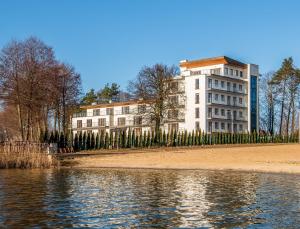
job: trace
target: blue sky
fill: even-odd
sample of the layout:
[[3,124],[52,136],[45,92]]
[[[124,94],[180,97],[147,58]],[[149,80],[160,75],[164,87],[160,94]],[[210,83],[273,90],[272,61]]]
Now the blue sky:
[[13,39],[24,39],[32,35],[36,36],[54,48],[57,58],[73,65],[82,77],[84,91],[90,88],[100,89],[106,83],[116,82],[126,89],[128,80],[133,79],[142,66],[156,63],[173,64],[177,65],[181,59],[196,59],[224,55],[243,61],[259,64],[262,73],[278,68],[283,58],[290,56],[294,58],[296,65],[300,66],[300,1],[252,0],[217,0],[213,1],[197,0],[193,1],[185,0],[106,0],[53,0],[49,1],[29,0],[23,1],[1,0],[0,11],[0,48]]

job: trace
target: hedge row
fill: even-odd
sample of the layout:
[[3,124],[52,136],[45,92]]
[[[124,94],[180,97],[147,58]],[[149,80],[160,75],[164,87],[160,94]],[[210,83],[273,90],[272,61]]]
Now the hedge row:
[[145,132],[139,136],[133,131],[129,131],[127,132],[119,132],[113,133],[101,132],[96,134],[84,132],[74,136],[73,145],[75,151],[84,150],[129,148],[139,148],[162,147],[191,146],[226,144],[240,144],[263,143],[290,143],[298,141],[298,137],[295,133],[289,136],[273,135],[263,135],[255,132],[242,134],[238,133],[221,133],[209,134],[198,131],[186,132],[188,131],[180,132],[172,131],[168,133],[159,131],[159,133],[151,132]]
[[50,132],[46,131],[40,133],[40,142],[47,143],[57,143],[59,148],[72,147],[73,145],[72,141],[73,142],[72,138],[70,134],[66,134],[66,136],[63,132],[59,133],[58,131],[54,131]]

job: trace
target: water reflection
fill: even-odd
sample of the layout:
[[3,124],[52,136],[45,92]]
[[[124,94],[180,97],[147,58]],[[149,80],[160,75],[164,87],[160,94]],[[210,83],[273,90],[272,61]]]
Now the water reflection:
[[197,227],[216,228],[239,227],[270,227],[293,228],[300,224],[299,199],[300,177],[295,175],[284,175],[226,172],[200,171],[167,171],[145,170],[74,170],[63,169],[59,170],[28,171],[16,170],[0,170],[0,226],[20,228],[21,227],[56,227],[67,228],[100,227],[105,228],[144,227],[169,228],[180,227],[184,228]]

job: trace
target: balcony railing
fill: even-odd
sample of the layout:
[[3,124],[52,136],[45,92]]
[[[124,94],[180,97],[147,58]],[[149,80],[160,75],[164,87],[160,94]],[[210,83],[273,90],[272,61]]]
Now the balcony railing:
[[224,92],[234,93],[246,95],[247,93],[247,91],[245,90],[239,91],[241,90],[228,88],[227,87],[225,88],[213,86],[212,85],[208,87],[208,90],[213,90],[222,92],[226,93]]
[[142,122],[142,123],[131,120],[126,120],[125,123],[120,123],[117,121],[111,122],[107,121],[106,120],[105,125],[99,125],[99,123],[97,122],[92,122],[91,124],[83,123],[81,124],[83,125],[77,125],[77,123],[73,124],[72,125],[72,129],[93,128],[91,129],[100,128],[108,128],[108,127],[112,128],[119,127],[136,126],[141,126],[146,124]]

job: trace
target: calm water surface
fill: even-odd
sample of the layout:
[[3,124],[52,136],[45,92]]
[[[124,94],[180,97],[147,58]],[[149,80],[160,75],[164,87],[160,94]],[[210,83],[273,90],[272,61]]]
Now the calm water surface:
[[96,228],[134,228],[138,227],[153,228],[236,228],[240,227],[259,228],[300,228],[300,176],[294,175],[261,174],[251,173],[200,171],[113,170],[112,169],[78,170],[60,169],[62,170],[36,170],[32,171],[24,170],[0,170],[0,227],[15,228],[83,228],[87,227]]

